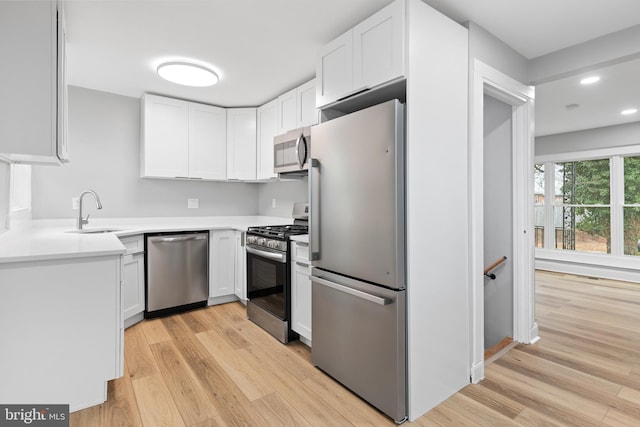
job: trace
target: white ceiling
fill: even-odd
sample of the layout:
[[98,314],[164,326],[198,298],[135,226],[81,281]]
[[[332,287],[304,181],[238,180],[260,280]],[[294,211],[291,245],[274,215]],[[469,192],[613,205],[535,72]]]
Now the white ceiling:
[[[317,49],[393,0],[67,0],[67,11],[69,84],[135,97],[150,92],[228,107],[257,106],[312,78],[315,73],[315,60]],[[535,0],[424,0],[458,22],[473,20],[526,57],[532,58],[614,32],[640,23],[640,0]],[[220,84],[209,88],[183,87],[164,81],[155,74],[156,65],[164,59],[192,58],[211,65],[221,76]],[[575,103],[568,92],[566,100],[554,99],[553,105]],[[537,126],[544,126],[544,113],[538,110]],[[538,90],[537,103],[542,104],[545,90]],[[561,90],[548,91],[559,97]]]

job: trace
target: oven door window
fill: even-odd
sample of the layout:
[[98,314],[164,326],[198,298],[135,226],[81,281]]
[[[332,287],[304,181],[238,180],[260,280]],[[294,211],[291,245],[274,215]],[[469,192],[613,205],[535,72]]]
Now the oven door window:
[[267,259],[255,254],[247,253],[247,297],[252,303],[257,305],[283,320],[286,320],[286,303],[285,292],[287,264],[272,260]]

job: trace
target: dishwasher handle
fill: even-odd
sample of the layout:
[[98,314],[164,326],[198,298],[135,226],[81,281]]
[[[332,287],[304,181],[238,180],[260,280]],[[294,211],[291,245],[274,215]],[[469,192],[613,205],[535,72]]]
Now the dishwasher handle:
[[190,235],[174,237],[153,237],[149,239],[153,243],[167,243],[180,242],[198,240],[204,240],[207,238],[206,235],[200,234],[202,235]]
[[322,285],[333,289],[356,297],[362,299],[372,302],[379,305],[386,305],[391,304],[392,300],[388,298],[380,297],[375,295],[332,282],[328,280],[320,278],[316,276],[311,276],[312,282],[316,282]]

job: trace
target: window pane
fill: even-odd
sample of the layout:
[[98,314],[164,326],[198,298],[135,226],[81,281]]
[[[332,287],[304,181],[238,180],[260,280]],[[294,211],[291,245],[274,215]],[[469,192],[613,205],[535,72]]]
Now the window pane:
[[556,248],[559,249],[572,250],[588,252],[607,253],[611,253],[610,240],[610,208],[606,207],[571,207],[555,206],[554,213]]
[[609,159],[603,159],[574,162],[569,162],[556,164],[556,183],[561,183],[560,190],[563,204],[604,204],[606,205],[610,203],[610,182]]
[[535,216],[535,222],[534,226],[535,232],[535,247],[542,248],[544,247],[544,206],[535,206],[534,210]]
[[640,207],[624,207],[624,254],[629,255],[640,255]]
[[624,189],[625,193],[624,200],[624,204],[640,204],[640,157],[626,157],[624,160]]

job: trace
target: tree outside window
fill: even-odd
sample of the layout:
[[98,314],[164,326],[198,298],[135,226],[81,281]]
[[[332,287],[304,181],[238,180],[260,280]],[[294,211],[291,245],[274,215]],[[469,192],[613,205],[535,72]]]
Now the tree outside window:
[[624,229],[624,254],[637,256],[640,255],[640,157],[626,157],[624,160],[624,203],[623,207]]

